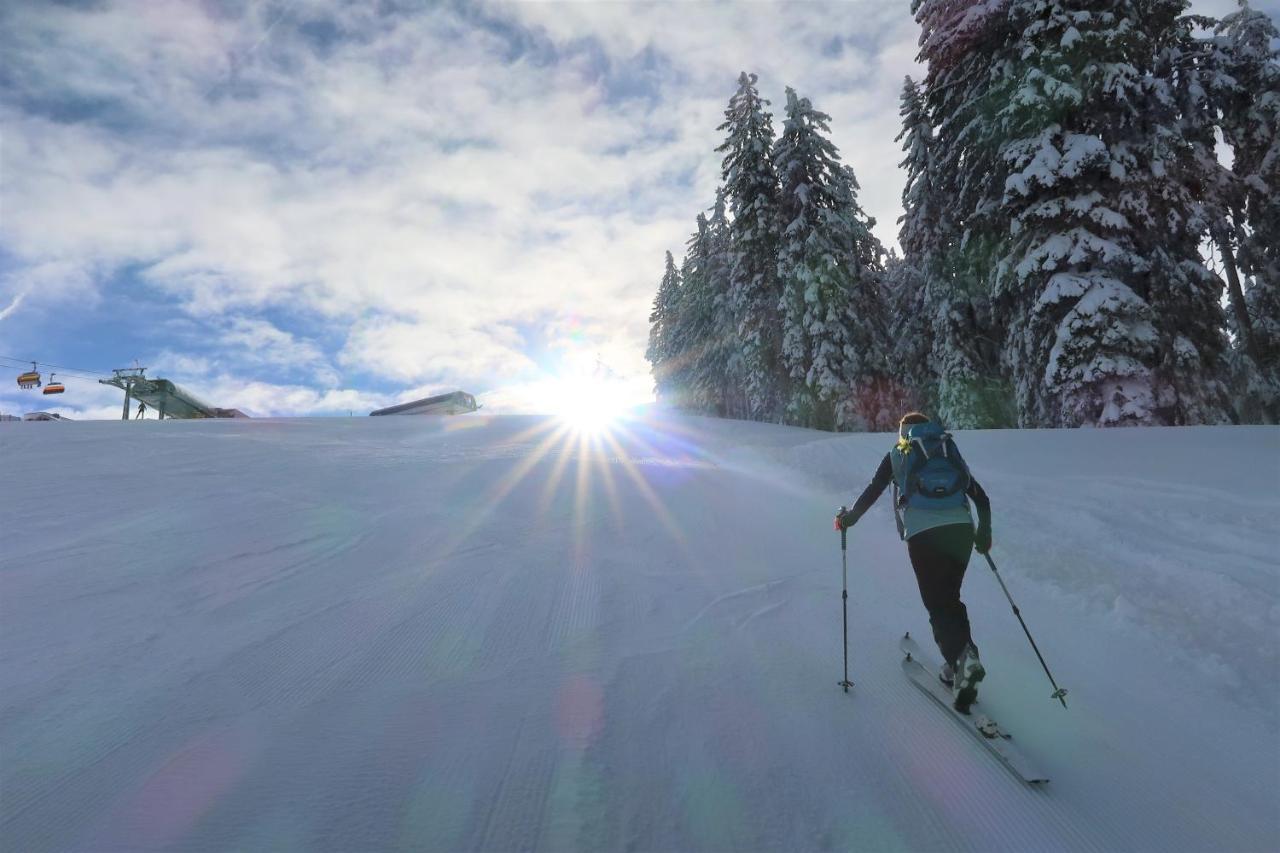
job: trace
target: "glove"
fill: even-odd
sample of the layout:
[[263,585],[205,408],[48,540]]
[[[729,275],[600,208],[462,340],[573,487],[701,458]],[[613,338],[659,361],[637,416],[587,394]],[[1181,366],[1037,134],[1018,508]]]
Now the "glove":
[[987,554],[992,545],[992,533],[989,526],[979,526],[975,534],[974,543],[975,550],[980,554]]
[[854,525],[857,519],[848,511],[844,513],[837,513],[834,522],[834,529],[838,531],[846,530]]

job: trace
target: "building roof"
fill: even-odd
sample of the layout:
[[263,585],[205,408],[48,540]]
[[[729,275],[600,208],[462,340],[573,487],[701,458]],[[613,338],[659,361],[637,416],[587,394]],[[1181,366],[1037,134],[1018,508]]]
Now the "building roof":
[[398,414],[439,403],[444,403],[462,396],[472,397],[461,390],[388,407],[371,412],[370,416],[393,415]]

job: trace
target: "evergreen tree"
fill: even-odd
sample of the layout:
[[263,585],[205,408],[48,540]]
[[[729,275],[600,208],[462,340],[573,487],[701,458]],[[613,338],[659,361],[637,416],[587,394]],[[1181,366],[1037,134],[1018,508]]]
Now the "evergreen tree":
[[926,277],[919,267],[890,251],[887,259],[882,289],[882,302],[885,308],[882,332],[887,360],[885,400],[887,406],[899,415],[908,411],[937,412],[937,379],[931,361],[933,334],[930,311],[926,302]]
[[716,356],[715,293],[708,274],[711,263],[711,232],[706,216],[700,213],[697,218],[697,229],[687,242],[687,252],[680,270],[681,289],[680,310],[673,330],[674,346],[679,353],[678,382],[682,389],[681,400],[684,407],[694,411],[716,412],[720,387],[717,377],[719,372],[713,362]]
[[1216,111],[1216,126],[1232,152],[1228,209],[1214,238],[1220,246],[1231,289],[1236,346],[1233,358],[1240,388],[1240,412],[1246,422],[1280,422],[1280,314],[1276,310],[1280,305],[1280,52],[1273,47],[1280,39],[1280,34],[1271,18],[1240,1],[1240,10],[1220,20],[1209,43],[1207,83]]
[[877,293],[875,275],[880,271],[882,251],[856,201],[856,178],[840,164],[838,151],[828,138],[829,118],[788,87],[785,128],[773,148],[774,167],[781,180],[778,275],[783,294],[779,304],[783,328],[783,361],[792,379],[786,413],[788,422],[824,429],[867,429],[881,417],[879,395],[883,369],[874,332]]
[[833,179],[834,208],[824,216],[836,253],[836,262],[849,281],[847,311],[848,329],[842,336],[842,352],[837,352],[833,344],[819,339],[814,364],[842,364],[853,394],[846,394],[836,411],[836,429],[872,431],[895,428],[898,421],[900,399],[893,391],[888,361],[887,306],[884,301],[885,249],[872,232],[876,220],[864,212],[857,199],[859,185],[852,167],[846,164],[836,169]]
[[713,318],[711,326],[713,333],[704,364],[703,376],[708,392],[708,403],[715,406],[714,412],[723,417],[748,417],[748,406],[744,390],[744,369],[732,301],[732,269],[734,252],[731,231],[726,212],[725,191],[719,187],[708,226],[709,250],[706,273],[707,290],[712,294]]
[[899,242],[907,257],[919,259],[932,255],[943,227],[945,200],[940,196],[936,183],[938,176],[934,161],[936,144],[934,138],[933,129],[919,85],[908,76],[904,81],[900,111],[904,126],[894,141],[900,141],[906,156],[898,165],[907,173],[902,196],[904,212],[899,218]]
[[908,180],[901,234],[907,263],[926,277],[921,306],[933,327],[929,354],[936,376],[936,415],[954,428],[998,427],[1009,424],[1011,402],[999,360],[1003,333],[991,323],[990,294],[995,263],[1008,236],[1008,219],[1000,204],[1003,188],[998,112],[1008,97],[998,89],[1004,69],[1012,57],[1017,34],[1009,22],[1005,0],[975,4],[966,0],[913,0],[913,10],[922,28],[920,60],[928,64],[922,87],[908,81],[903,93],[904,143]]
[[1250,8],[1245,0],[1240,0],[1240,10],[1224,18],[1216,29],[1222,48],[1222,71],[1231,78],[1231,85],[1218,88],[1222,112],[1221,131],[1232,152],[1232,171],[1242,192],[1237,202],[1236,225],[1241,234],[1240,260],[1243,271],[1253,278],[1270,282],[1273,288],[1280,279],[1280,48],[1280,32],[1268,15]]
[[680,292],[680,280],[672,254],[668,250],[665,262],[665,271],[657,292],[649,319],[650,327],[649,343],[645,355],[652,366],[658,400],[675,400],[677,389],[673,381],[673,373],[676,366],[674,340],[673,334],[679,310]]
[[935,266],[935,251],[941,243],[945,205],[936,188],[935,143],[932,123],[919,85],[908,76],[904,81],[900,110],[904,127],[894,140],[901,142],[905,155],[899,166],[907,173],[902,198],[904,212],[899,218],[899,242],[905,254],[902,260],[891,254],[885,279],[885,299],[889,313],[887,334],[894,387],[901,411],[913,410],[938,412],[937,401],[938,382],[931,360],[934,338],[926,270]]
[[1000,117],[1005,185],[1003,208],[1009,218],[1011,235],[998,270],[1001,312],[1009,321],[1005,360],[1015,381],[1022,424],[1056,426],[1220,422],[1227,416],[1222,371],[1221,315],[1216,302],[1215,280],[1198,260],[1195,216],[1184,188],[1171,178],[1181,157],[1167,80],[1155,75],[1159,41],[1173,27],[1181,0],[1157,0],[1140,10],[1134,2],[1098,3],[1085,0],[1010,0],[1010,22],[1022,35],[1016,50],[1019,62],[1004,65],[1005,106]]
[[756,74],[741,73],[737,90],[724,114],[726,119],[717,129],[728,132],[724,143],[716,149],[724,154],[723,171],[725,191],[733,218],[730,227],[733,250],[730,272],[730,300],[737,327],[748,416],[755,419],[772,419],[777,416],[782,388],[781,331],[774,317],[780,296],[776,273],[778,237],[776,230],[778,185],[770,157],[774,136],[771,115],[764,109],[769,103],[761,99],[756,88]]

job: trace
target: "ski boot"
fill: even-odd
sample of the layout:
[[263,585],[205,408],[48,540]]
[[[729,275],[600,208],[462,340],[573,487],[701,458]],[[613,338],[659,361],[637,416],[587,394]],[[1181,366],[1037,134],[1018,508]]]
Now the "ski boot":
[[953,689],[954,700],[953,705],[957,711],[967,714],[977,695],[977,686],[985,676],[985,670],[979,658],[977,650],[972,644],[968,644],[962,652],[955,669]]

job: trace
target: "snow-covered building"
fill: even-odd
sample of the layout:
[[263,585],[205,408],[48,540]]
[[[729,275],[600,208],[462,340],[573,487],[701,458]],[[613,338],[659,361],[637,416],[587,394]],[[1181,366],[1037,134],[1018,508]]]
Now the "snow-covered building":
[[449,415],[475,411],[479,408],[473,395],[463,391],[456,391],[381,409],[371,412],[370,416],[401,415]]

